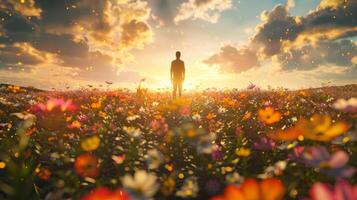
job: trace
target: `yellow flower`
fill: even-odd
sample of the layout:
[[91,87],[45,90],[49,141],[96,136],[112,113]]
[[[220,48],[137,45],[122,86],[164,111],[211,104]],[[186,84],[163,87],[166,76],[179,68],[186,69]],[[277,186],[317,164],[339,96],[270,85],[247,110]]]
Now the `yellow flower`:
[[243,157],[248,157],[251,153],[250,149],[242,147],[243,148],[237,148],[235,151],[236,155]]
[[336,137],[341,135],[345,133],[350,127],[350,126],[351,125],[346,122],[342,121],[340,121],[333,123],[331,117],[328,115],[320,115],[314,114],[309,120],[305,119],[300,120],[297,125],[297,127],[303,135],[306,138],[311,140],[320,141],[329,141]]
[[99,102],[95,102],[91,104],[91,108],[95,109],[99,109],[101,106],[101,101],[97,101]]
[[99,147],[100,143],[100,140],[98,136],[94,135],[95,136],[89,137],[81,141],[81,146],[84,151],[91,151],[95,150]]

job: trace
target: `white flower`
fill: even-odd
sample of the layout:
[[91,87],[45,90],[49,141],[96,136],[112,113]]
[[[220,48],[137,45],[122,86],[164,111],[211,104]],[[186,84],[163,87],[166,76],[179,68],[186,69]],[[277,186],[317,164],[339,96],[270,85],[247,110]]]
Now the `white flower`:
[[198,183],[197,182],[197,178],[195,177],[190,177],[186,179],[185,179],[184,183],[180,190],[176,192],[176,196],[178,196],[184,198],[192,198],[196,197],[199,191]]
[[338,110],[340,110],[346,112],[357,112],[357,98],[351,98],[348,100],[342,99],[338,99],[333,105],[334,108]]
[[123,129],[127,134],[133,137],[137,137],[141,135],[142,132],[141,131],[139,128],[131,127],[124,126]]
[[222,114],[226,112],[227,110],[227,109],[223,107],[219,107],[218,112],[218,113]]
[[163,161],[163,156],[161,152],[156,149],[150,149],[149,151],[148,149],[147,155],[147,159],[146,159],[148,166],[149,169],[157,169]]
[[126,189],[133,192],[137,195],[142,196],[148,198],[150,198],[155,195],[155,194],[159,187],[159,185],[156,181],[157,177],[153,174],[151,173],[147,173],[147,172],[143,170],[139,170],[135,172],[134,176],[133,176],[126,174],[121,180],[124,187]]
[[129,116],[125,119],[128,121],[132,121],[137,119],[141,117],[138,115],[131,115],[133,116]]
[[196,113],[196,114],[193,115],[192,118],[194,121],[201,121],[201,116],[200,115]]

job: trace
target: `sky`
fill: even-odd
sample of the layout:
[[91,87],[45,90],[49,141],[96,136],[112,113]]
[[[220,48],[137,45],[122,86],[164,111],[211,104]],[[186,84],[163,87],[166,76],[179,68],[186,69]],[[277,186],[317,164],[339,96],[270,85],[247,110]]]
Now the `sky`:
[[281,87],[293,89],[357,83],[357,1],[351,0],[193,0],[13,0],[1,0],[0,5],[0,82],[49,89],[77,88],[92,85],[96,87],[117,87],[136,88],[140,80],[145,79],[144,86],[151,88],[170,88],[170,62],[175,59],[175,51],[181,51],[186,70],[185,89],[226,88],[246,88],[251,82],[263,88],[272,87]]

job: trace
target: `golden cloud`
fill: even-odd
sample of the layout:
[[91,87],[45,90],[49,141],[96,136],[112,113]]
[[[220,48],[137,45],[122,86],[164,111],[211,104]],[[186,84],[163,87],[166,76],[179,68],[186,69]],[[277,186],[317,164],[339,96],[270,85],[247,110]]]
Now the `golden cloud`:
[[218,20],[222,11],[229,9],[232,7],[232,1],[230,0],[189,0],[181,4],[178,10],[178,14],[175,16],[174,21],[176,24],[182,21],[186,20],[190,18],[197,19],[201,19],[212,23],[216,23]]

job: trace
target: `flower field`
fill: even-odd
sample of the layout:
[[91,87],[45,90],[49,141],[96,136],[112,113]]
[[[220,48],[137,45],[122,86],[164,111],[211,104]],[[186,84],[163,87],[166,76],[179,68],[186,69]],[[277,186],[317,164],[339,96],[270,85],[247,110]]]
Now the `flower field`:
[[124,200],[165,199],[257,200],[280,200],[284,199],[323,200],[357,200],[357,85],[344,86],[294,91],[282,90],[261,91],[253,87],[246,90],[207,90],[199,92],[187,92],[182,99],[171,100],[169,92],[142,91],[132,92],[125,90],[101,91],[93,89],[85,89],[74,91],[41,91],[13,86],[2,86],[0,96],[0,199],[120,199]]

